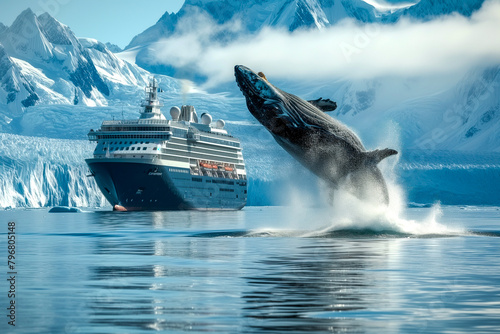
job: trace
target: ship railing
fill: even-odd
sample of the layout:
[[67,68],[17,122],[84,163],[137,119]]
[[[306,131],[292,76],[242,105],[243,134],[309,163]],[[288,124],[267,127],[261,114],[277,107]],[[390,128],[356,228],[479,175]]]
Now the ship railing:
[[161,158],[156,154],[150,154],[146,153],[138,155],[127,154],[117,153],[119,154],[112,153],[108,153],[110,154],[102,154],[94,155],[94,158],[112,158],[129,159],[133,159],[138,160],[136,159],[155,160],[153,161],[158,160]]
[[138,120],[113,120],[103,121],[102,124],[103,126],[112,125],[131,125],[140,124],[142,125],[147,124],[145,125],[152,124],[160,124],[165,125],[169,124],[169,120],[151,119],[140,119]]

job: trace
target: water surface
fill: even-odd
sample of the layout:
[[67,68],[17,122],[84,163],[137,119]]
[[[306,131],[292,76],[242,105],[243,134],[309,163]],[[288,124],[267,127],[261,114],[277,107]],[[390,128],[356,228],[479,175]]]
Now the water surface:
[[415,208],[406,210],[404,219],[389,222],[337,223],[335,219],[312,208],[298,212],[287,207],[248,207],[238,212],[142,212],[124,213],[88,210],[82,213],[48,213],[48,209],[0,211],[2,232],[0,247],[3,261],[7,258],[7,221],[15,221],[17,241],[16,328],[7,325],[7,282],[2,278],[0,331],[16,333],[140,333],[158,330],[175,333],[191,332],[242,333],[326,332],[360,333],[498,333],[500,329],[500,210],[494,207],[444,207],[438,221],[429,218],[431,208]]

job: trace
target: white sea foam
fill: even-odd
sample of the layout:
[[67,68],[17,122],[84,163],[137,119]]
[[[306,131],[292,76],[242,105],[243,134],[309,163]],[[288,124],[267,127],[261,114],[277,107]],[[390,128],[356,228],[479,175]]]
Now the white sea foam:
[[[466,233],[460,226],[448,226],[442,222],[442,215],[441,204],[437,201],[432,207],[421,209],[429,212],[419,212],[418,220],[409,218],[409,211],[404,190],[398,179],[397,171],[401,154],[383,160],[378,166],[382,172],[386,181],[389,193],[390,203],[386,206],[361,200],[342,188],[335,190],[333,200],[330,195],[331,189],[324,183],[320,181],[316,186],[308,189],[295,179],[291,181],[281,199],[290,205],[286,211],[283,224],[277,224],[282,228],[302,229],[306,237],[317,237],[337,231],[370,231],[374,233],[390,233],[414,235],[453,235]],[[392,124],[384,132],[384,136],[376,146],[394,148],[401,152],[398,127]],[[309,182],[315,178],[311,176]]]

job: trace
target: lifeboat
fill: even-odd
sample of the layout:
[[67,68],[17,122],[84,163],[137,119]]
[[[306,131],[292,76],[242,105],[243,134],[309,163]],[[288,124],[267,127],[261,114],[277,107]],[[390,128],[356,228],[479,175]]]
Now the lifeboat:
[[233,171],[233,168],[231,167],[224,167],[225,171]]
[[212,169],[214,167],[210,164],[206,163],[200,163],[200,166],[206,168]]
[[114,204],[113,211],[115,211],[126,212],[127,210],[126,208],[120,205],[116,204],[115,206]]

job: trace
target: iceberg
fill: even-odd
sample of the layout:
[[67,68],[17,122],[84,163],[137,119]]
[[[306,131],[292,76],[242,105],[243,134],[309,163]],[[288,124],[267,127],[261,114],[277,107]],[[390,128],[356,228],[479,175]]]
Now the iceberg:
[[82,212],[82,210],[78,208],[73,207],[59,206],[55,206],[57,207],[52,207],[49,211],[49,213],[78,213]]

